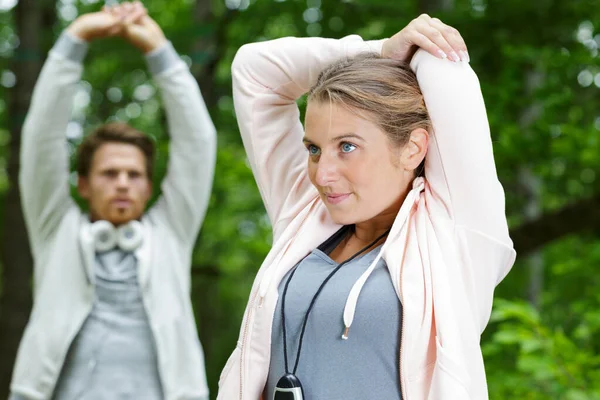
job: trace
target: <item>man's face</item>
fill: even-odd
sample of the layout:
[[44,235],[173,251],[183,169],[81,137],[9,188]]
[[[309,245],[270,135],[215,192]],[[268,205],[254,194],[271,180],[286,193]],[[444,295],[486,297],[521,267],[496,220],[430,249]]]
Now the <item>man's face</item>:
[[81,196],[88,201],[92,221],[101,220],[106,220],[117,226],[140,218],[151,195],[152,188],[146,167],[146,159],[144,153],[137,147],[130,144],[109,142],[100,146],[94,154],[88,177],[79,177],[78,184],[78,190]]

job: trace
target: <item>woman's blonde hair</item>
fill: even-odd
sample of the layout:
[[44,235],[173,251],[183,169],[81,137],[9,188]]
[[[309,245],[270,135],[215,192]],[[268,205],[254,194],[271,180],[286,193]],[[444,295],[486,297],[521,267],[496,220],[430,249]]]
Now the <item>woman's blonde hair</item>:
[[431,123],[415,74],[407,63],[401,61],[384,58],[378,55],[367,53],[348,59],[341,60],[324,69],[320,74],[315,85],[309,90],[308,101],[329,102],[348,107],[350,109],[364,114],[363,116],[380,127],[387,135],[393,145],[400,147],[404,146],[408,141],[412,131],[418,128],[429,130]]

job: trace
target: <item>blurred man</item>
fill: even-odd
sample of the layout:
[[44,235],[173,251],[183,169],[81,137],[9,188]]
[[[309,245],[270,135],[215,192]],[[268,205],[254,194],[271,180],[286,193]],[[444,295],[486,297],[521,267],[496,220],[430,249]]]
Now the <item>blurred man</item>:
[[[159,27],[147,14],[143,6],[136,1],[81,16],[70,25],[53,47],[37,82],[22,134],[20,186],[24,211],[35,262],[34,279],[34,306],[19,349],[11,386],[11,399],[154,399],[208,399],[203,353],[198,339],[189,295],[191,253],[207,207],[215,162],[215,130],[195,80]],[[88,43],[96,39],[120,35],[145,54],[149,69],[161,91],[171,136],[168,172],[162,184],[162,196],[148,212],[143,212],[151,195],[154,145],[149,137],[124,123],[113,123],[101,126],[83,141],[77,154],[78,191],[89,207],[89,214],[83,214],[69,195],[69,168],[65,134]]]

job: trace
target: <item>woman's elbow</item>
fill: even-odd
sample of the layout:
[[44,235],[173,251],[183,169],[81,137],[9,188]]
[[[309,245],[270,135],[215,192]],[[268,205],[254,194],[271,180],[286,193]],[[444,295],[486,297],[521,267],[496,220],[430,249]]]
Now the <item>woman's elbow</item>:
[[245,44],[238,49],[234,57],[231,68],[232,74],[234,77],[240,73],[247,70],[249,66],[255,63],[258,55],[260,52],[260,43],[249,43]]

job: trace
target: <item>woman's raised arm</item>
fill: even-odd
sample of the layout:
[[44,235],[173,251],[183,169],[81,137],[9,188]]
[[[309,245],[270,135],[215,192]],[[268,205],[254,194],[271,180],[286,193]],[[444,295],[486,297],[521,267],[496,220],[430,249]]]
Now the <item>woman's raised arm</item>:
[[296,102],[315,82],[322,69],[343,57],[350,57],[362,52],[374,52],[380,54],[382,41],[365,42],[359,36],[350,36],[339,40],[316,38],[286,38],[244,45],[237,53],[232,68],[234,102],[239,127],[248,157],[276,237],[279,231],[278,226],[298,214],[317,194],[308,177],[306,168],[307,154],[302,141],[304,131]]

